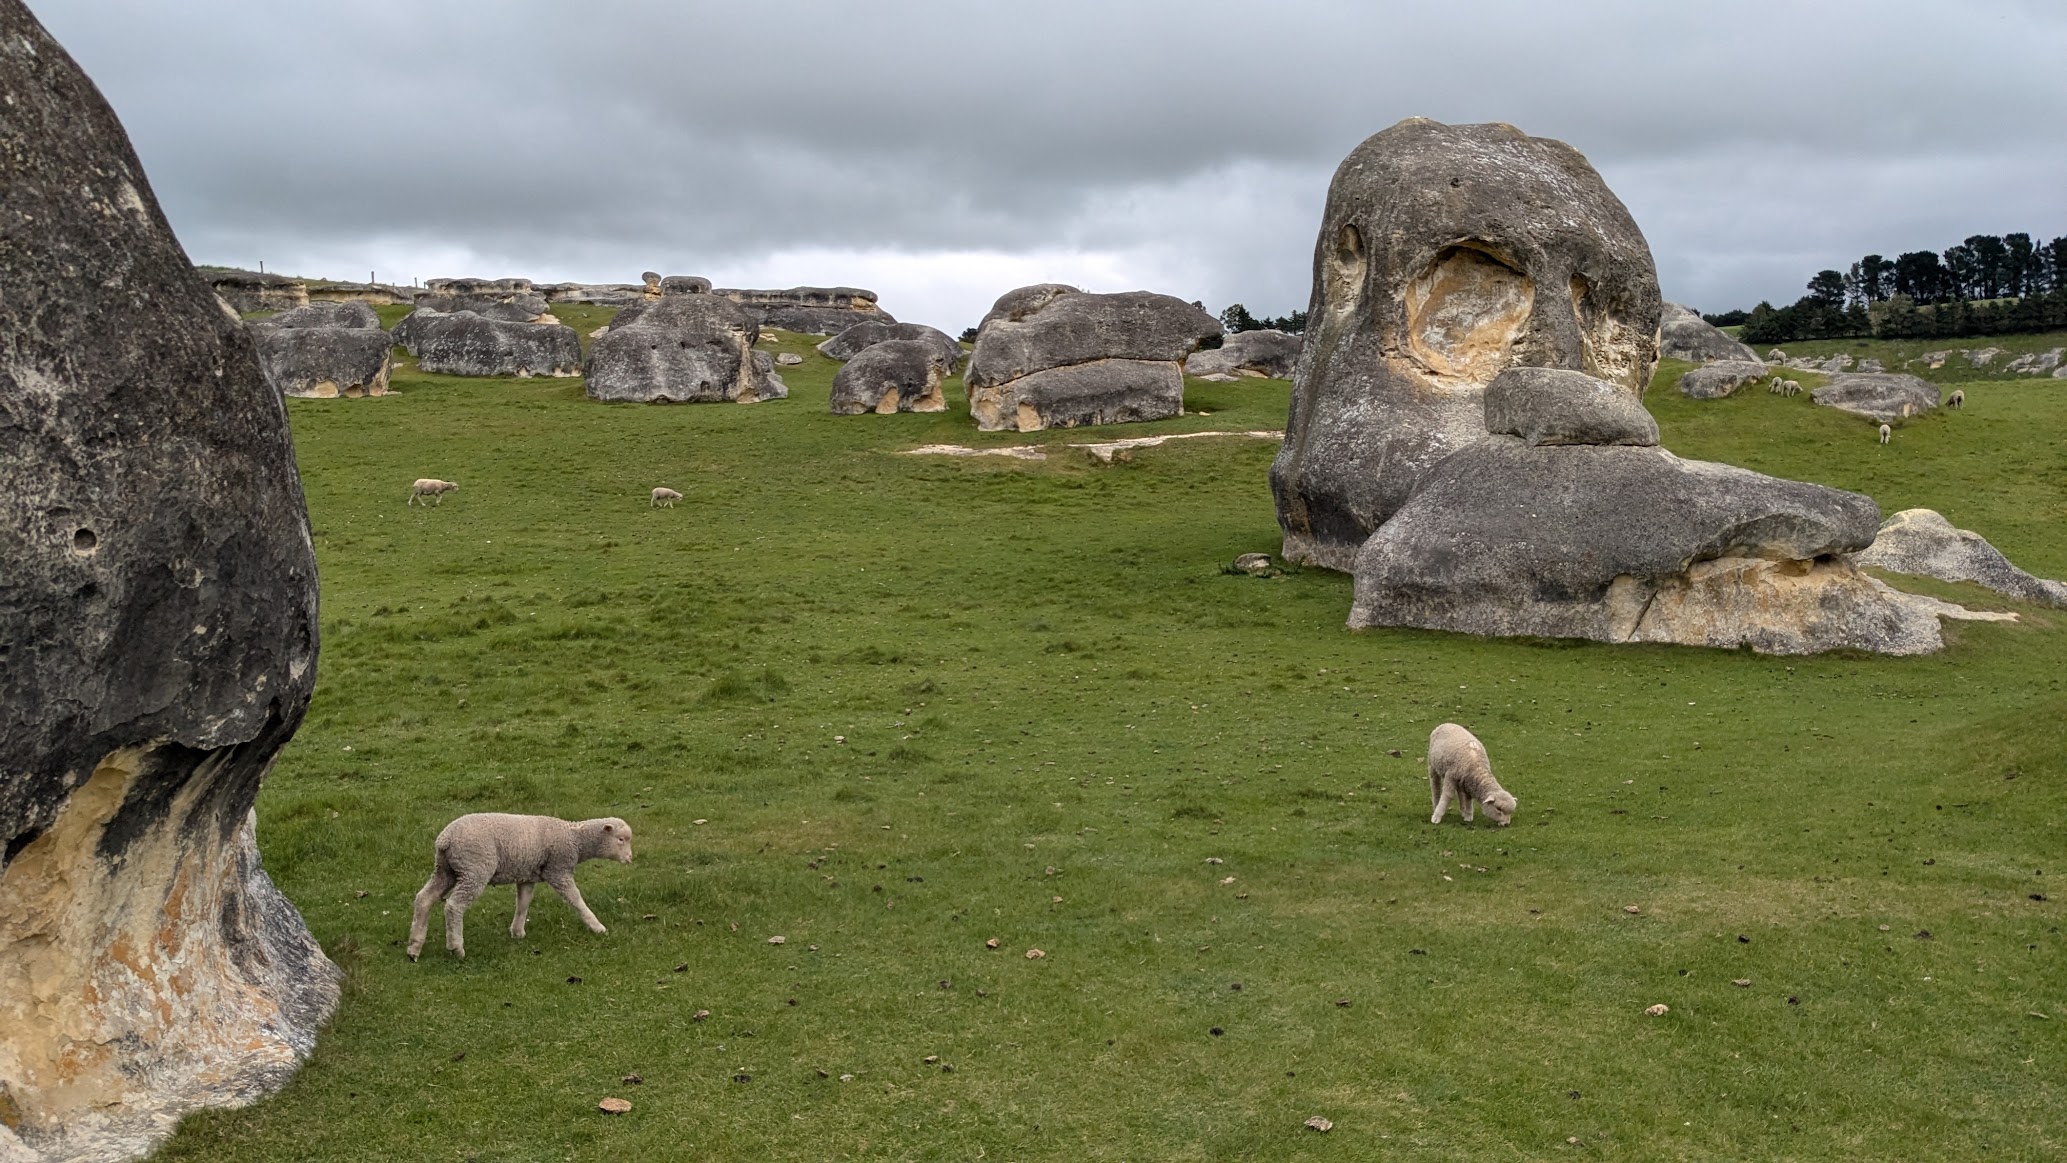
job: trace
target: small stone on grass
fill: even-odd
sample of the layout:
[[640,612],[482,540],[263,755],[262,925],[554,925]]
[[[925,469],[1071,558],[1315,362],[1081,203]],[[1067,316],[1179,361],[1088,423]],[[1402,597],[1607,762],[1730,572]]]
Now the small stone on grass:
[[598,1109],[605,1113],[615,1115],[630,1112],[633,1108],[632,1103],[625,1099],[614,1097],[606,1097],[598,1102]]

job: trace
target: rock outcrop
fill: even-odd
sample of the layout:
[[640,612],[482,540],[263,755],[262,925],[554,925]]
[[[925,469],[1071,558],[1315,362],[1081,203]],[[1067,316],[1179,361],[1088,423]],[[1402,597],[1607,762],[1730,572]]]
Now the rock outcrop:
[[1330,188],[1314,258],[1314,289],[1284,442],[1270,479],[1288,560],[1348,570],[1361,547],[1444,458],[1484,437],[1483,387],[1510,365],[1554,367],[1587,372],[1641,396],[1655,364],[1661,302],[1649,247],[1628,212],[1582,155],[1567,145],[1500,124],[1453,126],[1411,118],[1365,140],[1338,168]]
[[1662,357],[1699,363],[1711,361],[1759,362],[1755,349],[1736,340],[1707,322],[1696,312],[1680,304],[1665,302],[1662,306],[1659,351]]
[[524,323],[552,323],[557,321],[551,314],[547,298],[536,291],[529,280],[513,278],[491,280],[466,278],[428,280],[426,291],[415,299],[416,307],[448,314],[471,312],[486,319]]
[[1715,361],[1690,370],[1681,377],[1678,387],[1683,395],[1697,399],[1715,399],[1729,396],[1739,387],[1763,377],[1768,372],[1765,363],[1753,360],[1748,362],[1734,361]]
[[967,353],[953,338],[930,326],[908,323],[869,322],[853,325],[817,345],[820,353],[834,360],[847,361],[871,345],[890,340],[918,340],[930,343],[937,349],[951,371]]
[[759,334],[756,321],[730,300],[711,294],[682,292],[623,309],[606,334],[594,340],[586,369],[586,393],[602,401],[674,403],[734,402],[749,403],[788,396],[768,353],[752,350]]
[[876,292],[850,287],[797,287],[781,290],[715,289],[708,293],[739,305],[758,325],[803,333],[833,335],[861,322],[897,322],[878,306]]
[[564,303],[603,306],[624,306],[641,301],[649,296],[645,284],[600,284],[564,282],[534,285],[534,291],[551,303]]
[[246,1104],[285,1084],[338,999],[338,974],[261,867],[251,811],[266,772],[303,718],[316,676],[316,563],[282,401],[264,378],[248,329],[226,316],[175,240],[119,123],[93,84],[18,0],[0,0],[0,350],[0,622],[0,1159],[112,1161],[144,1153],[189,1110]]
[[311,398],[355,398],[386,395],[391,374],[393,338],[379,327],[366,328],[331,326],[292,327],[260,323],[251,328],[266,380],[284,395]]
[[2067,584],[2036,577],[2017,567],[1979,534],[1955,527],[1937,511],[1919,508],[1897,512],[1882,525],[1873,543],[1853,558],[1857,564],[1909,575],[1926,576],[1949,582],[1972,582],[2016,599],[2057,607],[2067,607]]
[[973,417],[981,430],[1035,431],[1046,428],[1162,419],[1182,413],[1182,362],[1204,339],[1221,334],[1220,323],[1199,308],[1174,297],[1141,291],[1093,295],[1052,284],[1015,290],[1000,298],[980,329],[964,378]]
[[392,338],[416,357],[423,371],[460,376],[492,377],[571,376],[580,374],[582,359],[579,335],[574,329],[557,323],[531,323],[489,318],[472,311],[448,313],[421,306],[395,326]]
[[1852,373],[1835,374],[1824,386],[1813,389],[1810,394],[1813,403],[1881,423],[1889,423],[1911,416],[1920,415],[1939,406],[1941,399],[1938,387],[1916,376],[1900,373]]
[[941,382],[952,369],[937,343],[923,339],[891,339],[871,344],[849,359],[835,376],[830,392],[830,411],[835,415],[888,414],[899,412],[939,412],[947,409]]
[[1228,375],[1283,379],[1291,378],[1303,346],[1303,337],[1272,329],[1259,329],[1229,334],[1219,348],[1194,352],[1185,362],[1185,374],[1198,377]]
[[275,274],[232,269],[210,268],[200,272],[215,292],[239,312],[281,311],[305,305],[311,300],[305,282]]
[[313,301],[304,306],[281,312],[254,325],[293,329],[336,328],[361,329],[379,329],[381,324],[377,313],[363,301]]

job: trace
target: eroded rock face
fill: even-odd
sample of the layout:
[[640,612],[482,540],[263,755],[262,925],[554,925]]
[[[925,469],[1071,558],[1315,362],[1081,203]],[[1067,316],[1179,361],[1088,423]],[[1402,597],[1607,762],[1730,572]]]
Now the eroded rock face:
[[1490,434],[1516,436],[1529,446],[1560,445],[1624,445],[1646,447],[1658,445],[1657,423],[1644,406],[1619,385],[1565,369],[1523,367],[1504,370],[1487,386],[1484,399],[1485,425]]
[[1222,375],[1285,379],[1292,377],[1303,346],[1303,337],[1272,329],[1259,329],[1229,334],[1220,348],[1194,352],[1185,362],[1185,374],[1199,377]]
[[1717,361],[1689,370],[1679,380],[1679,390],[1683,395],[1697,399],[1713,399],[1728,397],[1739,387],[1763,377],[1768,372],[1765,364],[1756,360],[1747,362],[1739,361]]
[[336,301],[311,301],[308,305],[282,312],[260,322],[260,325],[291,329],[326,328],[378,329],[381,325],[377,313],[365,302],[356,300]]
[[392,366],[393,337],[379,327],[299,326],[295,327],[259,324],[251,328],[266,379],[284,395],[309,398],[355,398],[386,395]]
[[93,85],[17,0],[0,0],[0,217],[8,225],[0,260],[0,480],[0,644],[0,1158],[109,1160],[139,1155],[195,1107],[242,1105],[280,1086],[298,1065],[337,999],[337,974],[259,864],[250,819],[262,778],[301,720],[315,679],[317,575],[281,397],[264,379],[248,330],[225,315],[174,239],[120,125]]
[[1815,403],[1880,423],[1889,423],[1909,416],[1920,415],[1939,406],[1940,389],[1916,376],[1899,373],[1853,373],[1834,374],[1826,384],[1811,391],[1811,400]]
[[1676,303],[1666,302],[1662,304],[1659,351],[1662,357],[1700,363],[1710,361],[1759,362],[1754,349],[1736,340],[1707,322],[1691,309]]
[[931,344],[940,354],[950,371],[967,353],[953,338],[930,326],[908,323],[869,322],[854,325],[817,345],[818,351],[829,358],[842,361],[851,359],[869,346],[891,340],[920,340]]
[[552,322],[547,297],[537,292],[530,280],[517,278],[493,279],[450,278],[428,280],[426,292],[416,297],[415,306],[448,314],[470,311],[484,318],[512,322]]
[[947,409],[941,382],[951,369],[938,344],[926,339],[890,339],[868,345],[846,362],[835,376],[830,393],[830,411],[836,415],[887,414],[898,412],[939,412]]
[[742,308],[758,325],[803,333],[833,335],[861,322],[897,322],[877,305],[877,296],[873,291],[848,287],[797,287],[782,290],[716,289],[709,293],[729,300]]
[[395,326],[392,339],[415,355],[423,371],[449,375],[491,377],[571,376],[580,374],[582,359],[579,336],[574,329],[555,322],[542,324],[489,318],[472,311],[448,313],[421,306]]
[[1000,298],[980,330],[964,376],[973,417],[980,429],[1031,431],[1047,428],[1153,420],[1181,414],[1183,377],[1181,362],[1205,339],[1220,334],[1220,323],[1197,307],[1170,296],[1141,291],[1091,295],[1053,284],[1018,289]]
[[1649,247],[1625,208],[1576,149],[1502,124],[1453,126],[1412,118],[1369,138],[1343,161],[1331,184],[1314,258],[1314,292],[1283,446],[1270,476],[1288,559],[1349,570],[1363,541],[1412,495],[1419,481],[1446,457],[1484,436],[1482,390],[1493,377],[1510,366],[1545,366],[1586,372],[1642,397],[1655,363],[1661,303]]
[[1897,512],[1881,527],[1873,544],[1853,558],[1858,565],[1953,582],[1972,582],[2014,598],[2056,607],[2067,607],[2067,583],[2038,578],[2015,566],[1997,549],[1977,533],[1955,527],[1937,511],[1919,508]]
[[718,402],[749,403],[788,396],[768,354],[752,350],[760,332],[754,319],[731,301],[711,294],[672,294],[619,312],[607,334],[594,340],[587,364],[586,392],[591,398],[607,401],[681,403]]
[[231,269],[212,269],[202,273],[214,290],[238,312],[281,311],[305,305],[311,301],[306,285],[300,281],[275,274]]

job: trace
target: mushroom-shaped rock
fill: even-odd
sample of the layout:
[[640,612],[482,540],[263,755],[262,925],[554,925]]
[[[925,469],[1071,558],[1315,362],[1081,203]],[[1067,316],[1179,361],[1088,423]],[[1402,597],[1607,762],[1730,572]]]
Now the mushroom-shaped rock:
[[1518,436],[1526,445],[1614,445],[1655,446],[1659,441],[1656,421],[1631,392],[1621,385],[1565,369],[1518,367],[1499,373],[1486,388],[1484,399],[1485,425],[1490,434]]
[[1192,376],[1237,375],[1281,379],[1291,378],[1303,347],[1303,337],[1273,329],[1259,329],[1229,334],[1219,348],[1197,351],[1185,360],[1185,373]]
[[1345,158],[1331,183],[1314,257],[1313,295],[1284,443],[1270,474],[1287,559],[1349,570],[1363,542],[1413,494],[1420,480],[1451,454],[1484,436],[1482,389],[1510,365],[1582,370],[1642,395],[1655,362],[1661,303],[1649,247],[1628,212],[1582,155],[1562,142],[1530,136],[1507,124],[1453,126],[1413,118],[1372,136]]
[[1868,497],[1719,464],[1684,460],[1656,447],[1530,447],[1515,437],[1495,435],[1447,459],[1428,474],[1421,487],[1368,541],[1357,557],[1351,627],[1409,626],[1487,635],[1527,635],[1750,648],[1766,653],[1810,653],[1845,647],[1895,654],[1925,653],[1942,645],[1936,618],[1855,570],[1840,556],[1871,544],[1879,511]]
[[606,401],[689,403],[712,402],[753,402],[786,397],[787,392],[767,353],[753,351],[759,328],[751,316],[728,299],[709,294],[674,294],[620,311],[608,333],[594,341],[588,361],[586,391],[591,398]]
[[460,376],[571,376],[579,374],[581,365],[580,338],[574,329],[558,323],[541,324],[489,318],[470,310],[447,313],[421,306],[395,326],[393,338],[418,358],[420,368],[427,372]]
[[847,361],[871,345],[890,340],[923,340],[935,346],[951,371],[966,353],[960,344],[943,332],[929,326],[909,323],[868,322],[853,325],[816,346],[820,353],[834,360]]
[[251,810],[266,773],[303,718],[315,679],[317,571],[283,403],[263,375],[248,328],[228,318],[173,236],[117,118],[89,79],[18,0],[0,0],[0,287],[0,514],[0,642],[7,646],[0,672],[0,1159],[116,1159],[146,1153],[187,1111],[245,1104],[286,1083],[338,999],[337,972],[262,868]]
[[1854,563],[1903,574],[1926,576],[1946,581],[1975,583],[2014,598],[2057,607],[2067,607],[2067,584],[2036,577],[2019,568],[1979,534],[1955,527],[1937,511],[1919,508],[1897,512],[1882,525],[1872,545],[1855,556]]
[[1143,291],[1098,294],[1026,287],[1002,297],[981,329],[964,378],[973,415],[980,429],[1031,431],[1047,428],[1160,419],[1181,414],[1183,377],[1180,362],[1205,339],[1220,334],[1220,324],[1201,309],[1170,296]]
[[896,412],[941,412],[947,407],[941,384],[950,367],[937,344],[924,339],[892,339],[868,345],[843,366],[833,380],[830,396],[830,412],[839,415],[855,415],[871,412],[889,414]]
[[1716,361],[1690,370],[1681,377],[1678,387],[1681,393],[1689,398],[1702,399],[1715,399],[1729,396],[1739,387],[1758,379],[1767,373],[1766,364],[1755,361]]
[[1699,363],[1716,360],[1736,362],[1759,362],[1754,349],[1730,337],[1691,309],[1676,303],[1666,302],[1662,304],[1659,353],[1662,357]]
[[1834,374],[1827,384],[1810,392],[1813,403],[1881,423],[1887,423],[1935,409],[1941,400],[1939,387],[1915,376],[1901,373],[1855,373]]
[[863,321],[896,322],[877,305],[877,296],[873,291],[850,287],[796,287],[782,290],[716,289],[709,293],[731,300],[741,307],[758,325],[803,333],[833,335]]

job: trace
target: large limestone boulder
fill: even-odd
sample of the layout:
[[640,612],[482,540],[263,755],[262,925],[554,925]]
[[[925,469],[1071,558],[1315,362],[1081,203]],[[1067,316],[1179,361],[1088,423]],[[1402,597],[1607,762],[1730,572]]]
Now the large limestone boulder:
[[1502,124],[1452,126],[1411,118],[1367,139],[1339,166],[1330,187],[1314,258],[1314,289],[1283,447],[1272,467],[1271,481],[1287,559],[1350,570],[1364,541],[1413,495],[1422,479],[1453,453],[1485,437],[1483,391],[1495,375],[1513,365],[1584,370],[1641,398],[1656,361],[1661,303],[1649,247],[1626,209],[1576,149]]
[[396,325],[392,338],[414,355],[423,371],[460,376],[494,377],[571,376],[580,374],[582,360],[579,335],[574,329],[558,323],[531,323],[489,318],[470,310],[448,313],[421,306]]
[[1940,390],[1934,385],[1916,376],[1900,373],[1853,373],[1834,374],[1828,382],[1810,393],[1813,403],[1881,423],[1889,423],[1909,416],[1920,415],[1939,406]]
[[258,324],[251,328],[267,381],[284,395],[309,398],[357,398],[387,394],[392,363],[393,338],[381,328],[314,326],[295,327]]
[[1283,379],[1291,378],[1304,343],[1301,336],[1272,329],[1259,329],[1229,334],[1219,348],[1194,352],[1185,362],[1185,374],[1198,377],[1222,375]]
[[980,429],[1032,431],[1048,428],[1161,419],[1182,414],[1182,362],[1204,339],[1221,334],[1220,323],[1199,308],[1174,297],[1141,291],[1096,295],[1045,284],[1016,290],[1001,298],[981,327],[964,376],[972,413]]
[[936,412],[947,410],[941,384],[952,367],[937,343],[924,339],[892,339],[870,344],[847,361],[834,378],[830,396],[830,411],[837,415],[856,415],[865,413]]
[[1996,548],[1977,533],[1955,527],[1937,511],[1919,508],[1897,512],[1882,525],[1873,543],[1853,559],[1859,565],[1953,582],[1972,582],[2017,599],[2057,607],[2067,607],[2067,583],[2038,578],[2015,566]]
[[587,365],[586,392],[592,398],[605,401],[685,403],[712,402],[749,403],[788,396],[768,354],[752,350],[760,332],[754,319],[730,300],[708,293],[670,294],[620,311],[607,333],[594,340]]
[[1683,396],[1698,399],[1714,399],[1728,397],[1739,387],[1763,377],[1768,372],[1764,362],[1754,361],[1716,361],[1690,370],[1681,377],[1678,387]]
[[802,333],[832,335],[861,322],[897,322],[878,306],[875,292],[853,287],[796,287],[782,290],[716,289],[708,293],[729,300],[742,308],[758,325]]
[[945,333],[933,327],[910,323],[867,322],[854,325],[818,344],[817,351],[834,360],[847,361],[871,345],[891,340],[917,340],[927,342],[937,350],[951,371],[966,353],[959,343]]
[[18,0],[0,0],[0,370],[0,612],[0,1159],[111,1160],[142,1154],[191,1109],[246,1104],[285,1084],[338,1000],[338,974],[260,864],[251,811],[267,771],[303,718],[316,676],[318,579],[281,396],[265,381],[248,329],[226,315],[175,239],[120,125],[92,83]]
[[470,311],[484,318],[512,322],[550,323],[557,321],[550,313],[548,299],[537,291],[529,280],[516,278],[496,279],[447,278],[428,280],[426,292],[416,297],[415,306],[449,314]]
[[1707,322],[1691,309],[1676,303],[1666,302],[1662,304],[1659,351],[1662,357],[1700,363],[1709,361],[1758,362],[1755,349],[1736,340]]
[[1658,445],[1659,431],[1655,420],[1644,406],[1619,385],[1566,369],[1519,367],[1500,372],[1486,388],[1484,406],[1486,428],[1491,434],[1516,436],[1529,446],[1564,445],[1624,445],[1646,447]]

